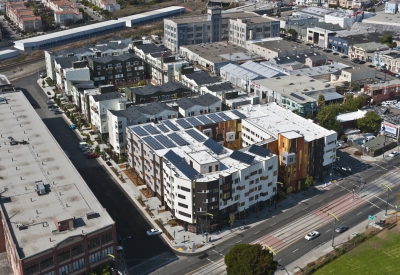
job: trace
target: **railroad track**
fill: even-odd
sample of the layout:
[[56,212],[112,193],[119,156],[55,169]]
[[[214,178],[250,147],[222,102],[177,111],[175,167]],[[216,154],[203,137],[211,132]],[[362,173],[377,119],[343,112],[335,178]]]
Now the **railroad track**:
[[4,65],[0,66],[0,72],[5,71],[13,70],[18,68],[20,67],[24,68],[23,67],[29,64],[31,64],[40,61],[44,61],[44,54],[43,56],[37,57],[31,59],[18,62],[12,63],[14,64]]

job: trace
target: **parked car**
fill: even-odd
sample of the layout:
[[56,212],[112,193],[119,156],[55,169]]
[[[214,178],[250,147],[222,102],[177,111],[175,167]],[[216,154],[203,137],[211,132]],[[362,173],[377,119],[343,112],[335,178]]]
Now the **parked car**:
[[319,235],[320,237],[320,233],[316,231],[313,231],[309,233],[305,236],[306,241],[307,240],[312,240],[318,237]]
[[349,57],[347,55],[344,55],[340,57],[344,59],[347,58]]
[[153,228],[146,232],[148,236],[151,236],[158,235],[162,234],[162,230],[161,229],[157,229]]
[[95,153],[89,153],[87,156],[88,159],[97,158],[99,157],[99,155]]
[[[40,78],[45,78],[46,77],[46,73],[43,72],[39,74]],[[22,36],[21,34],[20,36]]]
[[339,53],[335,52],[334,51],[333,55],[339,55]]
[[398,151],[394,151],[392,152],[387,156],[391,157],[395,157],[399,155],[400,153]]
[[88,150],[84,150],[83,153],[83,155],[88,155],[89,153],[89,151]]
[[335,232],[340,233],[341,233],[349,229],[347,226],[342,225],[338,227],[337,227],[335,231]]
[[54,114],[62,114],[63,112],[61,110],[55,109],[54,112]]

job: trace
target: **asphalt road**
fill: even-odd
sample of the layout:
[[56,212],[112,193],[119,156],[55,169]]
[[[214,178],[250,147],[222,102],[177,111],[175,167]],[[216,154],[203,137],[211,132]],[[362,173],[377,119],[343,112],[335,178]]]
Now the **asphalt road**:
[[146,231],[152,227],[150,223],[146,220],[130,199],[125,195],[104,168],[94,159],[87,159],[78,148],[78,143],[80,141],[73,131],[69,129],[67,124],[62,117],[62,115],[54,115],[53,112],[49,111],[46,102],[47,98],[39,86],[35,83],[36,74],[14,81],[13,84],[16,89],[21,89],[32,104],[38,114],[60,145],[63,150],[66,150],[71,157],[72,162],[101,204],[106,209],[117,225],[117,232],[123,237],[132,236],[132,238],[124,240],[125,258],[129,267],[137,265],[162,253],[169,252],[173,253],[160,236],[152,237],[147,237]]
[[[346,194],[350,194],[348,190],[341,188],[343,186],[350,190],[355,185],[360,186],[362,181],[358,174],[351,173],[347,174],[343,170],[344,179],[340,181],[338,186],[334,185],[327,191],[320,191],[317,189],[306,191],[312,194],[312,198],[301,204],[293,207],[285,212],[281,212],[279,208],[274,211],[275,216],[256,227],[252,227],[235,234],[235,236],[211,248],[201,255],[181,257],[176,261],[168,265],[166,269],[158,270],[152,274],[183,274],[192,273],[195,269],[200,269],[211,262],[216,262],[222,258],[229,250],[233,246],[238,243],[251,243],[264,236],[279,229],[298,218],[323,206],[333,201]],[[383,174],[388,172],[386,166],[396,165],[400,166],[400,157],[388,160],[388,164],[384,163],[372,164],[368,163],[364,164],[356,159],[352,158],[348,153],[339,151],[338,154],[341,158],[341,164],[356,167],[361,173],[363,179],[367,184],[372,181],[377,179]],[[306,241],[303,236],[299,236],[299,240],[293,243],[277,253],[276,259],[281,260],[279,264],[286,265],[313,249],[322,243],[330,240],[332,234],[325,234],[310,242]],[[346,225],[350,227],[355,225],[365,220],[366,215],[373,215],[382,210],[375,208],[370,208],[369,204],[364,204],[340,217],[340,221],[346,221]],[[333,224],[328,224],[317,229],[321,232],[325,232],[331,228]],[[368,214],[362,215],[356,215],[360,212],[360,208],[368,207]],[[373,202],[380,207],[384,208],[383,201],[374,198]],[[394,203],[396,195],[392,195],[389,200]],[[400,190],[400,185],[394,189],[393,194]],[[292,252],[298,249],[295,254]],[[164,272],[168,269],[168,273]]]

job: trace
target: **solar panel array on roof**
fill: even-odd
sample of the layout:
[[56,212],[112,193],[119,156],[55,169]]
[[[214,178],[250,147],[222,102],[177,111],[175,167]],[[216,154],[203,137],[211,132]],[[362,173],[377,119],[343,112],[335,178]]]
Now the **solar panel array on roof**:
[[207,117],[203,115],[202,116],[198,116],[197,119],[200,120],[203,124],[204,125],[213,124],[214,122]]
[[221,153],[224,148],[219,144],[212,139],[210,138],[204,142],[204,145],[214,152],[214,153],[218,155],[219,154]]
[[266,148],[256,145],[252,145],[249,149],[248,151],[251,153],[255,154],[262,157],[265,157],[270,155],[270,150]]
[[178,119],[177,121],[176,119],[176,123],[180,125],[181,127],[185,129],[193,127],[185,120],[187,119]]
[[229,121],[233,119],[231,118],[224,113],[221,112],[217,114],[220,116],[223,120],[224,118],[224,121]]
[[189,144],[189,143],[176,133],[173,133],[166,135],[177,144],[180,146],[184,146]]
[[237,110],[232,110],[231,112],[240,118],[242,118],[242,119],[247,117],[247,116]]
[[169,148],[176,147],[176,146],[169,138],[164,136],[165,135],[158,135],[153,137],[164,146],[167,148]]
[[133,132],[134,132],[139,136],[145,136],[150,134],[144,130],[141,126],[137,126],[137,127],[132,128]]
[[158,129],[159,129],[163,132],[165,133],[170,131],[165,125],[161,124],[158,124],[156,125]]
[[146,136],[148,137],[143,137],[143,139],[152,149],[157,150],[162,149],[165,147],[162,145],[156,140],[151,136]]
[[193,129],[190,129],[185,132],[188,134],[196,140],[200,142],[201,142],[207,139],[207,138],[200,134],[200,133]]
[[240,151],[235,150],[230,156],[231,158],[239,161],[243,163],[250,164],[252,163],[255,157],[251,155],[244,153]]
[[190,123],[191,124],[196,127],[197,126],[203,125],[202,124],[200,121],[193,117],[189,117],[185,119],[187,120],[186,121]]
[[176,165],[182,160],[182,157],[181,157],[177,154],[171,150],[169,150],[164,156],[165,160],[166,159],[173,164]]
[[294,93],[290,93],[290,95],[300,100],[305,101],[305,98],[301,96]]
[[142,126],[145,130],[151,134],[159,134],[160,132],[153,126],[149,124],[147,125]]
[[184,161],[183,161],[177,165],[177,167],[184,175],[190,179],[193,179],[198,173],[194,168],[189,165]]
[[221,118],[221,117],[215,114],[209,114],[207,117],[217,123],[225,121]]
[[173,131],[177,131],[180,129],[170,121],[168,120],[166,120],[161,123],[165,124],[170,129]]

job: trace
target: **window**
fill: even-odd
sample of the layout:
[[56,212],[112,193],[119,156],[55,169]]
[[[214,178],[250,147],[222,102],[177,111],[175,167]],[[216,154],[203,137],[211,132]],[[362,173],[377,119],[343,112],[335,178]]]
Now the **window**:
[[[257,189],[259,192],[262,188],[262,186],[260,184]],[[268,192],[267,191],[267,193],[268,193]]]
[[74,246],[71,251],[72,251],[72,257],[73,257],[82,253],[84,253],[84,248],[83,244],[79,244],[79,245]]
[[272,170],[273,168],[273,166],[269,166],[268,169],[268,170]]
[[215,171],[218,171],[219,167],[218,165],[215,165]]
[[258,174],[261,174],[262,173],[262,169],[259,169],[258,172]]
[[188,208],[188,205],[182,203],[178,203],[178,206],[185,208]]
[[111,246],[102,250],[102,256],[103,258],[107,258],[108,256],[108,254],[112,254],[114,253],[113,248],[113,246]]
[[74,262],[73,263],[73,267],[74,271],[77,270],[78,270],[85,267],[85,259],[83,258],[78,260]]
[[88,249],[90,250],[99,246],[100,244],[100,242],[99,237],[97,237],[88,241]]
[[67,250],[58,254],[58,262],[61,262],[69,259],[70,257],[70,250]]
[[64,266],[60,268],[59,269],[59,273],[60,275],[64,275],[68,274],[72,272],[72,269],[70,264]]
[[272,182],[270,182],[269,181],[268,186],[272,186]]
[[37,262],[35,263],[34,263],[25,268],[25,273],[29,275],[32,274],[37,273],[39,270],[39,266]]
[[97,252],[89,255],[89,260],[90,264],[94,263],[100,260],[101,259],[100,254],[100,252]]
[[179,194],[177,196],[182,199],[186,199],[187,198],[183,195]]
[[53,257],[50,257],[40,262],[40,268],[43,269],[44,269],[50,266],[54,265],[54,261]]
[[112,232],[108,232],[110,233],[107,233],[101,237],[102,239],[102,244],[109,242],[113,240],[112,236]]
[[212,166],[209,166],[209,172],[212,172]]

